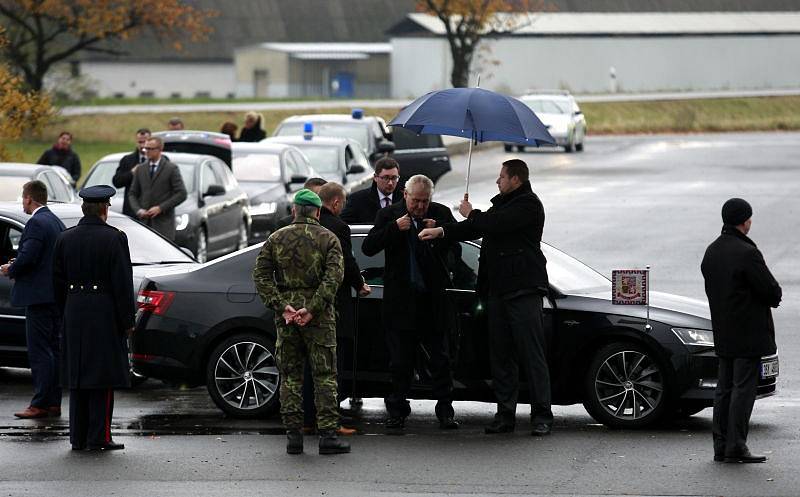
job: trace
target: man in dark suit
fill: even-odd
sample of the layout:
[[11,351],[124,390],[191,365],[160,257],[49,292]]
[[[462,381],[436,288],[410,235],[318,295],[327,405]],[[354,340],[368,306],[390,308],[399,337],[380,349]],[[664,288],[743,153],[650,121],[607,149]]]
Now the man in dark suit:
[[411,388],[419,343],[428,351],[432,381],[432,396],[438,400],[435,410],[441,429],[452,429],[458,427],[452,406],[452,378],[446,344],[447,334],[453,319],[446,291],[451,281],[445,263],[449,243],[442,240],[422,243],[417,236],[421,229],[455,221],[447,206],[431,201],[434,183],[424,175],[414,175],[407,181],[403,201],[379,210],[374,224],[361,248],[365,255],[372,256],[383,250],[385,254],[383,321],[390,358],[393,392],[384,400],[389,416],[386,425],[388,429],[403,429],[406,417],[411,413],[407,398]]
[[175,240],[175,207],[184,201],[188,196],[178,166],[162,156],[163,142],[159,137],[151,137],[146,143],[147,161],[137,168],[133,176],[133,180],[127,196],[131,208],[142,223],[152,228],[171,240]]
[[136,219],[136,212],[131,208],[128,196],[128,190],[132,183],[134,174],[138,165],[147,161],[146,147],[146,143],[151,134],[150,130],[146,128],[142,128],[136,131],[136,149],[131,153],[126,155],[120,160],[119,165],[112,180],[113,186],[117,188],[124,188],[124,193],[123,214]]
[[113,393],[114,388],[130,386],[127,344],[127,336],[133,329],[135,312],[131,261],[126,234],[107,224],[109,200],[116,192],[111,186],[98,185],[81,190],[83,216],[76,226],[63,232],[56,243],[53,262],[53,281],[56,300],[64,316],[62,384],[70,389],[70,440],[73,450],[115,450],[125,448],[111,439],[111,426],[114,400]]
[[375,164],[375,170],[373,183],[371,187],[351,194],[348,198],[347,203],[342,212],[341,219],[349,224],[370,224],[374,223],[378,211],[403,199],[403,193],[402,188],[398,188],[398,183],[400,178],[399,165],[397,161],[390,157],[385,157],[378,160]]
[[489,347],[493,389],[497,399],[497,411],[493,423],[485,428],[485,434],[496,434],[514,431],[515,425],[520,365],[523,369],[530,391],[532,435],[539,436],[550,434],[553,420],[549,369],[546,355],[548,338],[545,332],[542,313],[542,297],[548,293],[548,279],[545,258],[540,247],[545,218],[544,208],[538,197],[532,190],[526,163],[517,158],[503,162],[497,182],[499,194],[491,199],[492,207],[485,212],[472,208],[467,196],[462,200],[459,211],[466,219],[462,222],[424,230],[420,235],[421,239],[470,240],[482,238],[478,279],[478,294],[488,305]]
[[765,456],[751,453],[746,443],[749,421],[756,396],[760,372],[761,356],[775,354],[776,347],[774,326],[770,308],[779,306],[782,296],[781,288],[767,267],[761,252],[747,235],[751,226],[752,208],[744,199],[734,198],[724,203],[722,210],[723,227],[721,235],[707,248],[701,266],[710,307],[715,352],[719,359],[719,370],[713,412],[713,429],[714,461],[755,463],[767,461]]
[[26,183],[23,187],[22,196],[23,211],[32,216],[27,222],[21,236],[16,260],[0,267],[0,272],[15,281],[10,295],[13,306],[25,307],[25,317],[27,350],[34,388],[34,395],[28,408],[14,415],[20,418],[41,418],[49,416],[60,416],[62,392],[59,383],[59,344],[61,328],[61,315],[55,303],[52,276],[53,250],[58,236],[64,229],[64,224],[47,207],[47,190],[45,184],[38,180]]

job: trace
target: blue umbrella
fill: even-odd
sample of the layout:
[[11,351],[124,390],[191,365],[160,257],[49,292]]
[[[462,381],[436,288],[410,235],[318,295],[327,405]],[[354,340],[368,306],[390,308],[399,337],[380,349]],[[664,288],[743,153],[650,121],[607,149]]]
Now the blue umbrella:
[[489,141],[504,141],[528,146],[555,145],[556,143],[545,126],[529,107],[517,99],[481,88],[454,88],[431,92],[417,99],[400,111],[398,115],[387,124],[391,126],[400,126],[419,134],[437,134],[463,137],[470,139],[466,188],[468,193],[471,164],[472,143]]

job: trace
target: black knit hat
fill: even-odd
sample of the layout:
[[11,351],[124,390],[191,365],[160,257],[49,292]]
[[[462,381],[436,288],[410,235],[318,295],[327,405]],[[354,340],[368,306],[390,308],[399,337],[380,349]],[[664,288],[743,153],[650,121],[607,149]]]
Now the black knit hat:
[[752,208],[748,202],[740,198],[731,198],[725,202],[722,208],[722,219],[724,224],[735,226],[740,225],[752,217]]

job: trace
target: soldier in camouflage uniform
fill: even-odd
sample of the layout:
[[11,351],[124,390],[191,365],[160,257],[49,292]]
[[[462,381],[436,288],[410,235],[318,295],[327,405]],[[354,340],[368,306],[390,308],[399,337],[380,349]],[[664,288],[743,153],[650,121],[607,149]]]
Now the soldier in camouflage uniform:
[[318,430],[320,434],[319,454],[337,454],[351,451],[349,444],[337,438],[336,431],[339,425],[336,360],[336,320],[334,304],[337,290],[343,279],[343,257],[340,243],[334,234],[319,224],[321,200],[314,192],[303,188],[295,196],[293,209],[294,223],[275,231],[265,243],[256,261],[253,276],[257,291],[267,307],[274,311],[277,331],[276,353],[281,379],[280,395],[282,419],[287,432],[287,453],[298,454],[303,452],[302,428],[303,424],[302,391],[304,364],[307,358],[310,362],[313,376]]

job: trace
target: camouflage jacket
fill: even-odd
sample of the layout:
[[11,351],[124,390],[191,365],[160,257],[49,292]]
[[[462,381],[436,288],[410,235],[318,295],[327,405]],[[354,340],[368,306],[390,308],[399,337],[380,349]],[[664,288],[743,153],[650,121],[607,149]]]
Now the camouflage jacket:
[[277,320],[287,304],[299,310],[304,307],[312,313],[313,317],[311,324],[335,323],[335,312],[334,303],[337,290],[343,279],[343,257],[340,243],[335,234],[321,226],[315,218],[300,218],[290,225],[274,232],[264,244],[256,262],[253,274],[256,290],[266,306],[275,311]]

